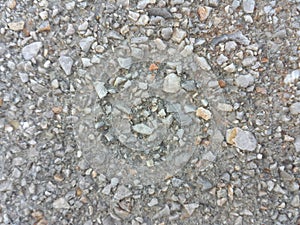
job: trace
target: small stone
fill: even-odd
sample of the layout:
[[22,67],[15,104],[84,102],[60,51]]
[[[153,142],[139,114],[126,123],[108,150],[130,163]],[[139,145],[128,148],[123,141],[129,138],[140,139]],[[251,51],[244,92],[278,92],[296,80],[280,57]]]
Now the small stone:
[[46,21],[42,22],[38,28],[38,32],[48,32],[52,29],[51,28],[49,21]]
[[173,179],[172,177],[172,186],[175,187],[180,187],[182,185],[183,181],[184,180],[179,179],[174,177]]
[[184,57],[186,57],[192,54],[193,53],[193,49],[194,49],[192,45],[189,45],[185,46],[185,48],[179,53]]
[[131,38],[131,44],[140,44],[148,42],[148,40],[149,38],[145,36],[140,36],[142,37],[135,37]]
[[52,110],[54,114],[58,114],[62,112],[62,107],[53,107]]
[[139,13],[131,11],[130,10],[128,16],[131,20],[136,21],[137,21],[140,15]]
[[217,7],[219,5],[219,1],[221,0],[209,0],[209,5],[213,7]]
[[149,20],[150,20],[148,16],[146,15],[141,15],[137,22],[136,21],[136,25],[142,26],[146,26],[144,25],[148,24]]
[[73,63],[73,59],[71,57],[65,56],[60,56],[59,60],[58,60],[60,64],[66,75],[70,75],[71,73]]
[[170,214],[170,209],[168,205],[164,205],[166,206],[163,208],[153,216],[153,219],[157,219],[163,217],[169,216]]
[[100,99],[104,98],[107,94],[108,92],[104,85],[104,82],[95,82],[94,85],[96,91]]
[[48,17],[48,12],[47,11],[43,11],[39,13],[39,15],[42,20],[46,20]]
[[226,82],[223,80],[218,80],[219,85],[221,88],[225,88],[226,86]]
[[123,185],[122,185],[120,186],[119,186],[114,196],[114,199],[118,200],[118,201],[131,196],[132,194],[132,193],[128,188]]
[[57,89],[59,87],[59,83],[57,79],[54,79],[51,83],[52,88]]
[[221,54],[217,59],[217,61],[216,61],[218,65],[221,65],[227,61],[228,61],[228,59],[225,55]]
[[230,112],[233,111],[233,107],[229,104],[223,103],[218,103],[217,107],[218,109],[218,110],[226,112]]
[[70,206],[66,199],[62,197],[57,199],[53,202],[53,208],[58,209],[69,209],[70,207]]
[[82,64],[84,68],[89,67],[93,65],[91,62],[92,61],[88,58],[81,58],[82,62]]
[[244,67],[245,65],[245,67],[254,65],[257,60],[257,57],[253,56],[248,56],[250,57],[245,57],[247,58],[243,59],[242,64]]
[[231,64],[225,67],[224,70],[229,73],[232,73],[236,71],[236,67],[232,62]]
[[164,78],[163,89],[163,91],[169,93],[175,93],[179,91],[181,87],[180,88],[180,83],[181,79],[176,74],[172,73],[168,75]]
[[300,136],[297,136],[294,143],[294,146],[297,153],[300,153]]
[[123,58],[121,58],[121,57],[117,59],[120,66],[125,69],[129,69],[131,67],[132,63],[132,59],[131,57]]
[[300,102],[295,102],[297,103],[293,103],[290,107],[290,112],[292,115],[296,115],[300,113]]
[[209,71],[211,70],[211,66],[209,65],[207,61],[204,57],[200,57],[196,56],[196,61],[201,69],[206,70],[204,71]]
[[195,203],[190,203],[192,204],[184,204],[183,206],[184,208],[187,212],[189,216],[191,216],[195,210],[196,209],[199,207],[199,204]]
[[167,47],[167,46],[161,39],[157,38],[154,40],[154,42],[156,45],[157,49],[161,50],[165,50]]
[[171,2],[171,5],[179,5],[184,3],[184,0],[171,0],[170,4]]
[[242,150],[249,151],[254,151],[257,145],[257,141],[252,133],[248,131],[244,131],[241,129],[237,127],[235,127],[235,128],[227,130],[226,135],[226,139],[227,143],[235,145],[237,147]]
[[236,49],[237,45],[235,41],[228,41],[227,43],[226,41],[225,47],[225,51],[228,52],[234,51]]
[[204,6],[204,7],[202,6],[200,7],[199,7],[197,11],[200,19],[200,21],[205,21],[208,17],[209,16],[212,9],[211,7]]
[[210,181],[205,178],[201,177],[200,176],[197,180],[197,185],[198,183],[201,187],[201,190],[204,191],[206,191],[212,188],[213,186]]
[[296,208],[299,208],[300,204],[300,202],[299,195],[295,195],[292,200],[291,203],[292,206]]
[[3,100],[4,99],[0,98],[0,108],[3,104]]
[[173,31],[174,30],[170,27],[166,27],[168,28],[162,28],[161,31],[161,35],[164,40],[168,40],[172,37]]
[[23,30],[25,22],[24,21],[20,21],[18,22],[14,22],[8,23],[9,30],[10,29],[14,31],[19,31]]
[[158,204],[158,199],[156,198],[152,198],[150,202],[148,204],[149,207],[152,207]]
[[165,18],[163,19],[167,19],[172,18],[172,14],[165,8],[150,8],[148,11],[148,15],[151,16],[159,16]]
[[14,9],[16,6],[16,0],[8,0],[6,3],[7,7],[11,9]]
[[245,13],[252,13],[254,12],[255,4],[255,0],[243,0],[242,6]]
[[207,121],[207,120],[211,119],[212,113],[208,110],[202,107],[199,107],[196,112],[196,116],[201,118]]
[[248,75],[240,75],[235,79],[236,85],[240,87],[245,88],[253,84],[254,82],[254,77],[250,74],[246,74]]
[[90,36],[90,37],[85,38],[81,39],[81,42],[80,40],[79,44],[81,48],[84,52],[88,52],[92,44],[95,40],[95,38]]
[[22,48],[22,54],[25,60],[29,60],[36,56],[37,56],[38,53],[43,45],[42,42],[34,42]]
[[176,43],[180,43],[186,36],[186,31],[182,30],[178,28],[175,28],[172,36],[172,40],[176,42]]
[[75,29],[73,25],[74,24],[68,24],[67,30],[65,35],[67,36],[72,35],[75,33]]
[[146,125],[141,123],[142,124],[137,124],[132,126],[132,128],[135,132],[145,135],[150,135],[152,134],[154,130]]
[[72,1],[70,2],[65,5],[67,10],[70,11],[72,11],[75,7],[75,1]]
[[88,25],[89,25],[87,21],[84,22],[78,26],[78,31],[86,31],[88,27]]
[[293,71],[285,77],[284,82],[286,84],[291,84],[299,80],[300,76],[300,69],[298,69]]

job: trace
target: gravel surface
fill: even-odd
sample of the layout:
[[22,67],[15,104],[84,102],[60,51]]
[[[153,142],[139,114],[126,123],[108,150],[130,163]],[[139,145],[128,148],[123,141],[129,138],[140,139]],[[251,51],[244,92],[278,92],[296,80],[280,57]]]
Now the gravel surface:
[[0,224],[32,224],[133,225],[260,224],[300,224],[300,0],[261,1],[255,0],[205,0],[201,1],[169,0],[142,0],[138,1],[120,0],[39,0],[31,1],[1,0],[0,6]]

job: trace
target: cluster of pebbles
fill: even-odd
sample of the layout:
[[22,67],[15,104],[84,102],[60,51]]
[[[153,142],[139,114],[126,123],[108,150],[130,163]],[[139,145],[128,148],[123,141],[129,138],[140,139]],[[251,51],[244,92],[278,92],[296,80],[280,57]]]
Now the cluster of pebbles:
[[105,225],[122,224],[140,225],[160,224],[300,224],[299,170],[300,164],[300,4],[299,0],[260,1],[256,0],[188,0],[105,0],[38,0],[30,1],[2,0],[0,6],[0,224],[101,224]]

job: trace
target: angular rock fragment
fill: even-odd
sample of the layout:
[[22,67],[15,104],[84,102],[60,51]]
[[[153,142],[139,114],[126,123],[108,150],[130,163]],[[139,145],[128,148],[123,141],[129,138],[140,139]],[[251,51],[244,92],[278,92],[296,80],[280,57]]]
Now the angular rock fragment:
[[38,53],[43,45],[42,46],[42,42],[34,42],[22,48],[22,54],[25,60],[29,60],[36,56],[37,56]]
[[207,121],[207,120],[211,119],[212,113],[208,110],[202,107],[199,107],[196,112],[196,116],[201,118]]
[[70,57],[66,56],[62,56],[59,58],[59,62],[62,68],[66,74],[66,75],[70,75],[71,73],[73,63],[73,59]]
[[254,151],[257,145],[257,141],[253,134],[251,132],[247,131],[245,131],[237,127],[235,127],[235,128],[227,130],[226,135],[226,139],[227,143],[231,144],[237,147],[242,150],[249,151]]
[[164,80],[163,87],[163,91],[167,92],[168,93],[175,93],[179,91],[181,87],[180,88],[180,83],[181,79],[176,74],[172,73],[172,74],[167,75]]

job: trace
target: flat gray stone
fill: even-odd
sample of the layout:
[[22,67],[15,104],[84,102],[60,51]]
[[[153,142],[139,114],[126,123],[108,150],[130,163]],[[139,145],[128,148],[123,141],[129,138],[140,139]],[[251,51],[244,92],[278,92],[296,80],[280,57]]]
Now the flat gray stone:
[[53,208],[58,209],[69,209],[70,207],[70,206],[66,199],[62,197],[57,199],[53,202]]
[[84,52],[88,52],[92,44],[95,40],[95,38],[93,37],[89,37],[81,39],[79,43],[80,47]]
[[165,8],[150,8],[148,11],[148,15],[151,16],[159,16],[165,18],[163,19],[167,19],[172,18],[172,14]]
[[243,0],[242,6],[245,13],[252,13],[254,12],[255,4],[255,0]]
[[186,31],[182,30],[178,28],[175,28],[172,36],[172,40],[177,43],[180,43],[186,36]]
[[43,45],[42,42],[34,42],[22,48],[22,54],[25,60],[29,60],[36,56],[37,56],[38,53]]
[[290,113],[294,115],[296,115],[300,113],[300,102],[295,102],[297,103],[293,103],[290,107]]
[[118,200],[122,200],[123,199],[131,196],[132,194],[132,193],[128,188],[123,185],[119,186],[114,196],[114,199]]
[[298,81],[300,77],[300,69],[298,69],[293,71],[285,77],[284,82],[286,84],[290,84]]
[[99,98],[101,99],[105,97],[106,96],[108,92],[104,85],[104,82],[96,82],[95,81],[94,86]]
[[167,75],[164,79],[163,87],[163,91],[169,93],[175,93],[179,91],[181,87],[180,86],[180,80],[182,79],[175,74],[174,73]]
[[137,124],[132,126],[132,128],[135,132],[145,135],[150,135],[152,134],[154,130],[146,125],[142,123],[141,124]]
[[246,75],[239,75],[236,79],[235,81],[237,86],[244,88],[245,88],[253,84],[254,82],[254,77],[250,74]]
[[129,69],[131,67],[132,63],[132,59],[131,57],[123,58],[120,57],[117,59],[120,66],[125,69]]
[[196,61],[201,69],[206,70],[204,71],[209,71],[211,70],[211,66],[208,64],[207,60],[203,57],[196,57]]
[[168,40],[172,37],[173,31],[174,30],[170,27],[166,27],[168,28],[162,28],[161,31],[161,36],[164,40]]
[[66,75],[70,75],[72,70],[72,66],[74,62],[72,58],[67,56],[61,56],[58,61],[59,61],[60,64],[62,68],[66,74]]
[[255,65],[253,64],[257,61],[257,57],[253,56],[248,56],[250,57],[245,57],[247,58],[243,59],[242,64],[244,66],[246,66],[244,67]]

